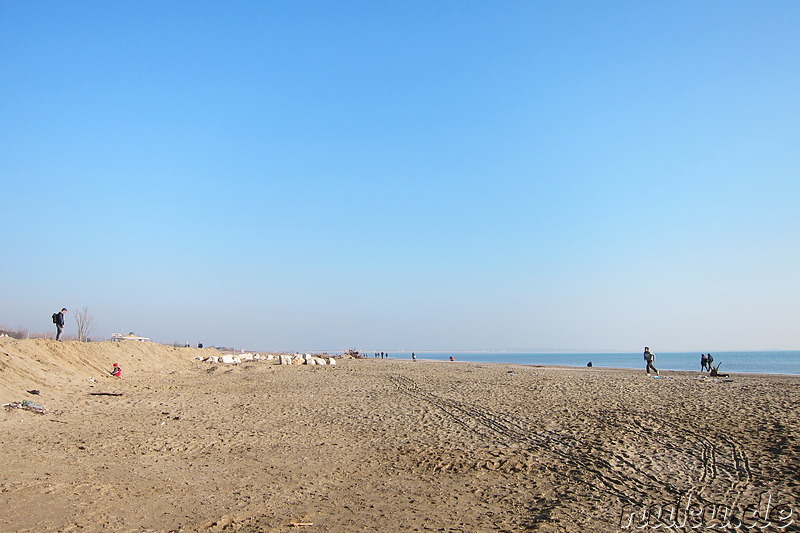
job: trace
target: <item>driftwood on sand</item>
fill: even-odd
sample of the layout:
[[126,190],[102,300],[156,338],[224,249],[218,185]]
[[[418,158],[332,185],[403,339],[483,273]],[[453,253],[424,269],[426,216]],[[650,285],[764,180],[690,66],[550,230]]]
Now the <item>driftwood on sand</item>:
[[722,374],[718,372],[718,370],[721,365],[721,363],[720,363],[716,366],[712,366],[710,372],[710,376],[715,377],[729,377],[729,374]]

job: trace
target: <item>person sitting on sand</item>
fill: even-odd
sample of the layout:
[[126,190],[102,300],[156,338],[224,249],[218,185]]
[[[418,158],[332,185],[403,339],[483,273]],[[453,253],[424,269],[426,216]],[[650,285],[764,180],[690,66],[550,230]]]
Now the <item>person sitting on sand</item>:
[[455,361],[455,358],[452,356],[450,356],[449,359],[451,361]]
[[114,363],[112,371],[110,372],[112,376],[117,377],[121,377],[122,370],[118,363]]
[[658,371],[653,365],[656,359],[655,354],[651,353],[649,347],[645,347],[643,356],[646,363],[646,372],[649,377],[652,369],[653,373],[657,376],[659,375]]

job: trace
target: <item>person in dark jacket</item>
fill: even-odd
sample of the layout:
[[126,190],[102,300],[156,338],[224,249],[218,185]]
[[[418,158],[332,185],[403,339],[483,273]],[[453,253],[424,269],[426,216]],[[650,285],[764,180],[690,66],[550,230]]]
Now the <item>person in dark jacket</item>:
[[645,347],[643,356],[646,363],[646,372],[649,377],[651,369],[654,374],[658,377],[658,370],[654,367],[653,363],[655,362],[656,358],[655,354],[650,351],[649,347]]
[[65,317],[67,312],[67,308],[63,308],[60,312],[54,314],[54,319],[56,326],[57,330],[56,335],[56,340],[59,341],[62,333],[65,326]]

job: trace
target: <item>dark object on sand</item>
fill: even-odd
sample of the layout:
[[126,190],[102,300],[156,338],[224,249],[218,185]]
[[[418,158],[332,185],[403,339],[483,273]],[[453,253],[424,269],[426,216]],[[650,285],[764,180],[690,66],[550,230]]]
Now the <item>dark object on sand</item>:
[[97,396],[121,396],[124,394],[122,393],[101,392],[92,392],[88,394],[90,395]]
[[588,367],[592,367],[593,365],[591,361],[589,362],[588,362],[586,366]]
[[28,400],[24,400],[21,402],[13,402],[2,405],[7,409],[22,409],[38,413],[39,414],[48,414],[49,410],[45,407],[41,405],[35,403]]
[[731,375],[727,374],[722,374],[718,372],[718,368],[722,365],[721,364],[720,362],[717,366],[712,366],[710,372],[710,376],[713,377],[728,377]]
[[30,394],[35,395],[40,395],[40,391],[36,389],[32,389],[34,390],[30,390],[26,391]]

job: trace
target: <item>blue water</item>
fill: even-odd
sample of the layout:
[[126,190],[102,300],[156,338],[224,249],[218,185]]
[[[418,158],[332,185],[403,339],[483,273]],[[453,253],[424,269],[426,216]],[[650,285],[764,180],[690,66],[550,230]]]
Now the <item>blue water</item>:
[[[415,352],[419,359],[441,360],[446,362],[451,355],[458,361],[536,365],[552,365],[585,367],[590,360],[594,367],[606,367],[636,369],[644,370],[645,366],[642,353],[537,353]],[[715,366],[719,364],[721,373],[746,373],[789,374],[800,375],[800,351],[756,351],[754,352],[712,352]],[[657,358],[655,365],[659,370],[700,371],[700,352],[692,353],[656,353]],[[411,352],[390,353],[391,358],[411,359]]]

